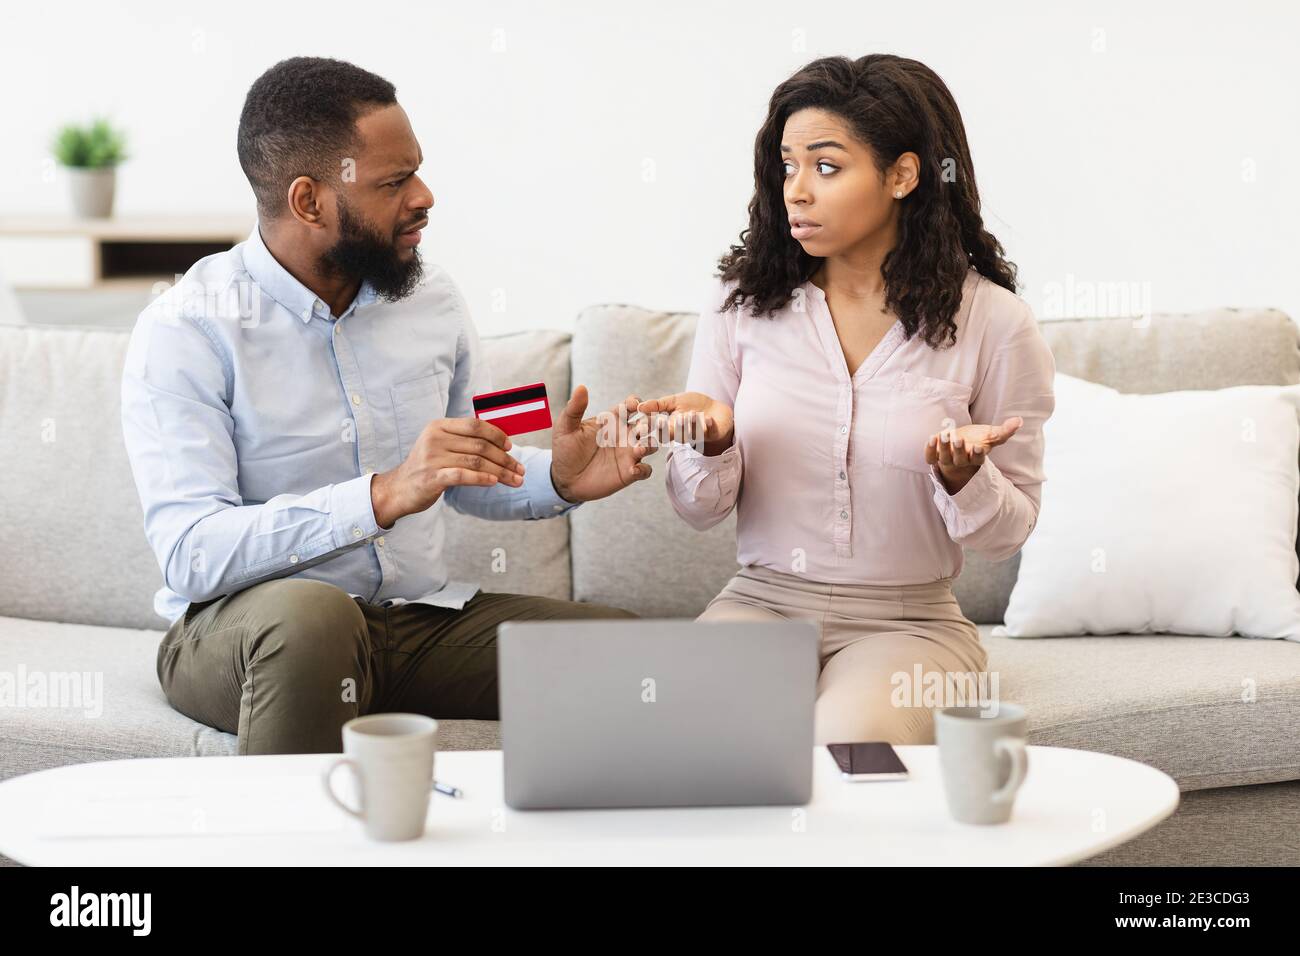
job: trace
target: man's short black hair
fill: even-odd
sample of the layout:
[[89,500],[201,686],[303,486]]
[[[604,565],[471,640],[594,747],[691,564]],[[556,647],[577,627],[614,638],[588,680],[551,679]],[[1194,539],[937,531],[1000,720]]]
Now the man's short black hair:
[[329,58],[295,57],[276,63],[254,82],[247,95],[240,117],[237,148],[239,160],[256,196],[259,215],[267,220],[285,213],[287,188],[296,177],[306,175],[318,180],[341,175],[341,161],[358,146],[355,120],[375,108],[396,103],[394,84],[353,64]]

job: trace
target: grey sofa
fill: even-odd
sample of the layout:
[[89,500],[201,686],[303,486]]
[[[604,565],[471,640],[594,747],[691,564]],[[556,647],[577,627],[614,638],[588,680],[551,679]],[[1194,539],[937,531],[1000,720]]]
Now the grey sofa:
[[[0,326],[0,561],[0,672],[102,675],[102,714],[69,707],[0,706],[0,779],[72,762],[140,757],[234,754],[237,739],[171,711],[155,679],[155,651],[165,624],[151,609],[160,571],[148,548],[120,433],[118,390],[127,334],[118,330]],[[1178,636],[1120,636],[1017,640],[989,634],[1003,617],[1019,558],[992,564],[970,554],[956,589],[966,615],[979,625],[1005,699],[1028,707],[1031,743],[1110,752],[1151,764],[1172,775],[1183,792],[1178,812],[1147,834],[1093,859],[1088,864],[1298,864],[1300,852],[1300,646],[1291,642]],[[671,513],[658,467],[654,477],[609,500],[589,503],[563,520],[494,524],[449,513],[453,576],[480,581],[486,590],[535,593],[624,606],[644,616],[694,616],[735,571],[734,517],[704,534],[692,532]],[[1225,309],[1189,315],[1156,315],[1145,328],[1125,318],[1044,322],[1060,371],[1134,392],[1300,382],[1300,341],[1295,323],[1282,312]],[[571,383],[586,383],[596,409],[609,407],[633,389],[646,396],[679,389],[685,379],[696,316],[613,305],[586,309],[571,333],[540,330],[483,339],[496,383],[545,380],[552,398],[568,395]],[[493,748],[498,742],[495,722],[444,720],[441,745],[448,749]],[[1241,701],[1242,679],[1254,679],[1257,699]],[[492,570],[496,548],[505,548],[505,570]]]

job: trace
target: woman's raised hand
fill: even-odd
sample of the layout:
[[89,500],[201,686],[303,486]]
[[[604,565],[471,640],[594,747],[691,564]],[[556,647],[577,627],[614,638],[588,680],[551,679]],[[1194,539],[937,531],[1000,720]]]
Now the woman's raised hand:
[[1023,418],[1014,415],[999,426],[975,424],[946,429],[931,436],[926,444],[925,459],[928,464],[937,465],[951,493],[955,494],[973,477],[983,463],[990,449],[1006,442],[1023,424]]

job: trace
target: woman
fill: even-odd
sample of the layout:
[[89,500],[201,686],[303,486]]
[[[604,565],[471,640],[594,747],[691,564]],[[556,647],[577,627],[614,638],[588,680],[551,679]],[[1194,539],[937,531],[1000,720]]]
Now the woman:
[[977,629],[963,614],[951,590],[967,547],[995,561],[1015,555],[1035,525],[1042,481],[1043,424],[1053,411],[1054,361],[1028,305],[1015,294],[1016,269],[983,224],[968,143],[956,103],[940,77],[918,61],[877,53],[855,60],[839,57],[813,61],[776,89],[755,146],[755,189],[741,241],[721,258],[717,292],[701,316],[685,393],[635,403],[674,439],[690,437],[688,425],[703,423],[703,443],[669,444],[666,486],[676,512],[697,530],[712,527],[736,507],[739,570],[698,619],[807,619],[821,630],[816,736],[819,742],[885,740],[900,744],[933,742],[932,708],[973,687],[988,663]]

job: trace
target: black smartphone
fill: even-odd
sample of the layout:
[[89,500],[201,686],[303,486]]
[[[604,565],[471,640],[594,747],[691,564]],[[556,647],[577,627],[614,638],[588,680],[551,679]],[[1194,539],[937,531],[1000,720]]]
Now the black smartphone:
[[908,775],[907,769],[890,744],[886,742],[860,742],[856,743],[834,743],[826,745],[841,772],[843,778],[850,781],[905,780]]

